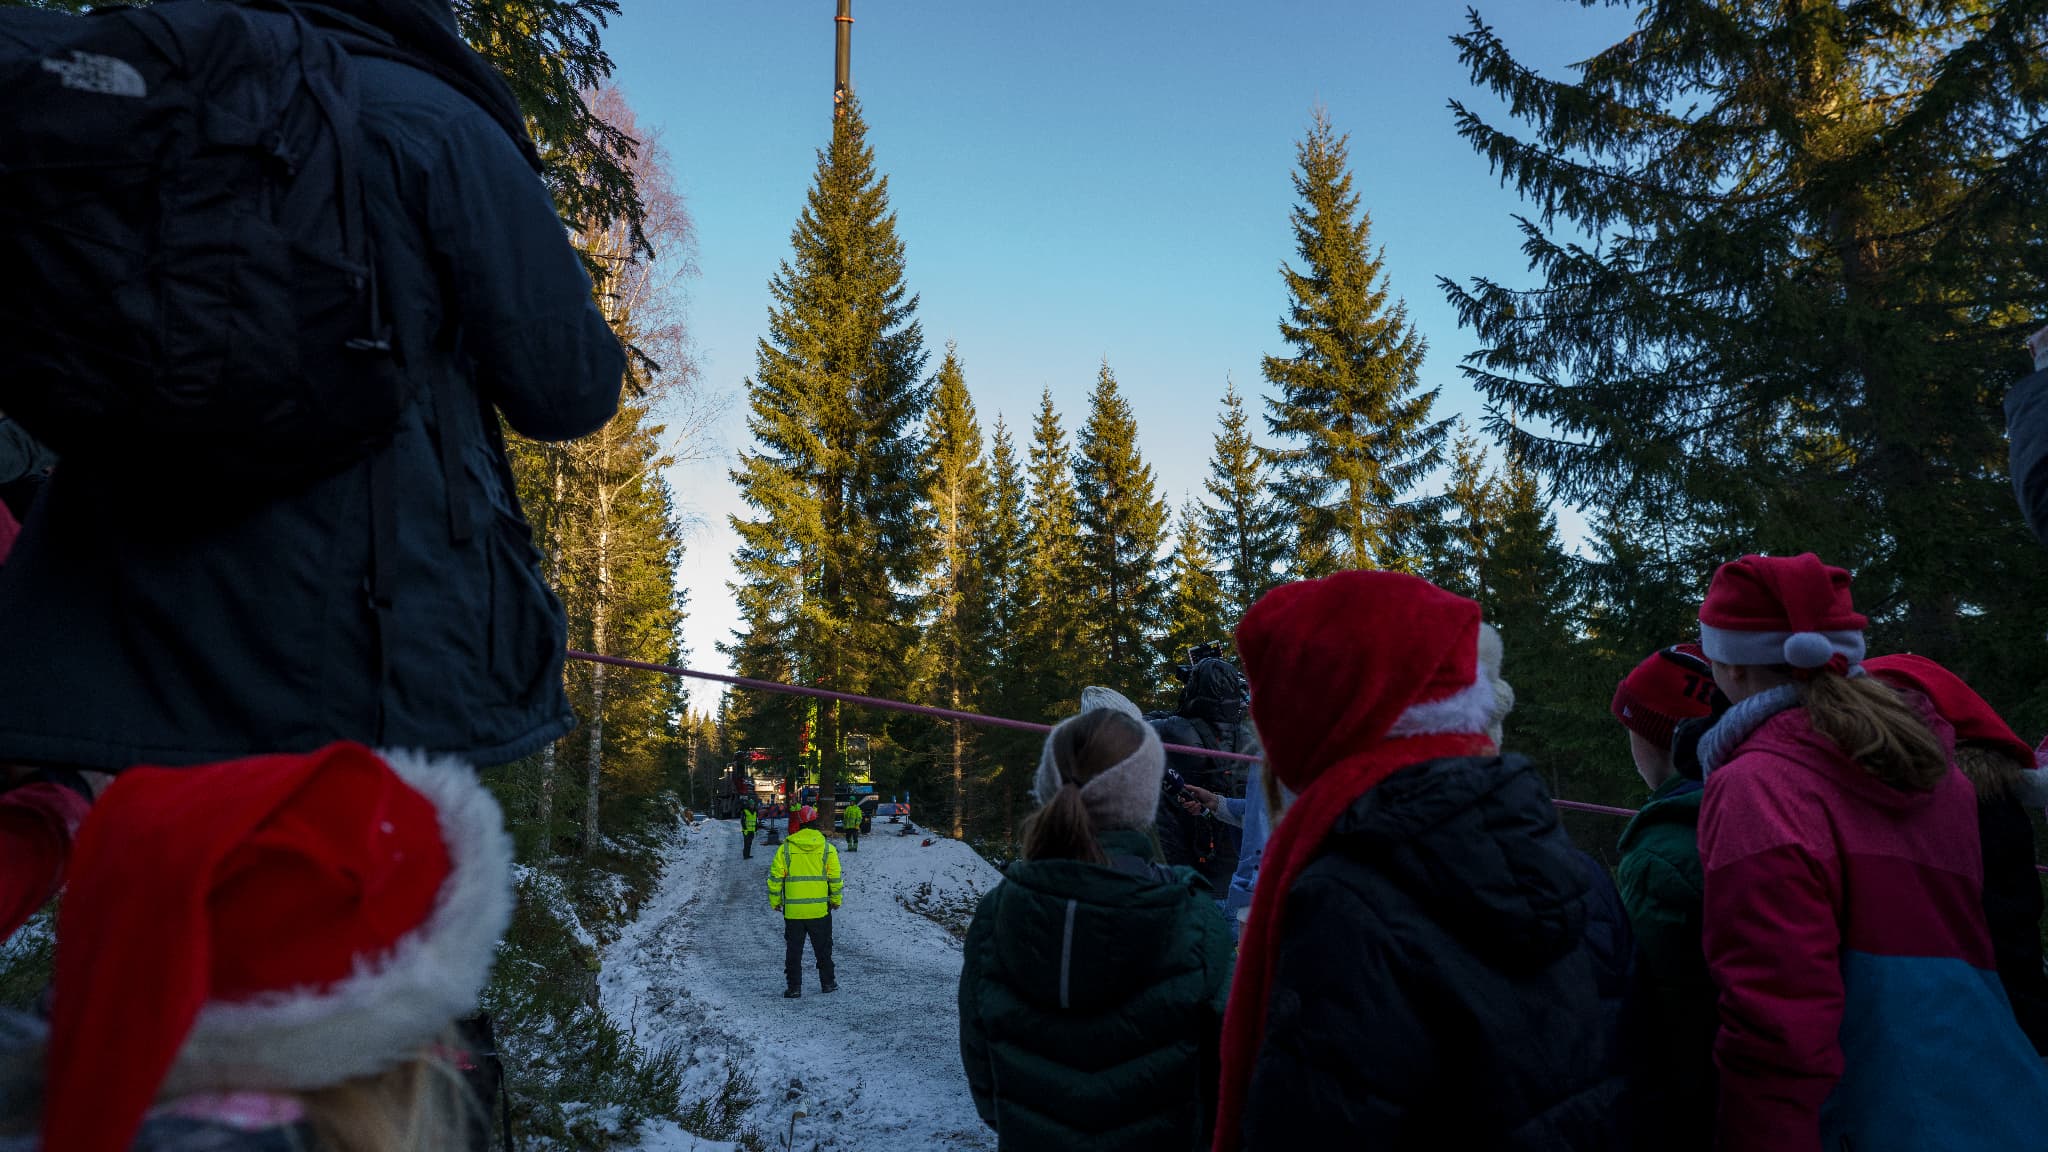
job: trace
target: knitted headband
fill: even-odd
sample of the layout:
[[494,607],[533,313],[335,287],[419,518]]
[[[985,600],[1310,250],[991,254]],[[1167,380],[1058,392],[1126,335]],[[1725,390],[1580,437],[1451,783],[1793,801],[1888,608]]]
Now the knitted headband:
[[[1080,795],[1093,825],[1098,828],[1149,828],[1154,824],[1159,803],[1165,764],[1164,751],[1151,724],[1133,720],[1143,732],[1140,745],[1132,754],[1079,786]],[[1047,736],[1034,782],[1034,799],[1042,806],[1049,803],[1067,783],[1055,761],[1053,747],[1060,732],[1089,714],[1085,712],[1063,721]],[[1120,708],[1110,707],[1109,711],[1123,712]]]

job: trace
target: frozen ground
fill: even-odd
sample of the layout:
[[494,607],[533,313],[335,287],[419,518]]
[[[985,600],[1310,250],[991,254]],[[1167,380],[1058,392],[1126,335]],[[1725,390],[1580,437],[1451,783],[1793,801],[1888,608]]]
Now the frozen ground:
[[[780,1149],[796,1112],[794,1149],[863,1150],[991,1149],[995,1146],[975,1114],[959,1064],[955,1001],[961,946],[948,927],[963,928],[976,899],[999,880],[997,871],[963,843],[935,837],[930,847],[879,822],[856,854],[840,849],[845,881],[844,907],[833,915],[838,992],[823,996],[807,950],[804,998],[784,1000],[782,918],[767,906],[765,880],[773,849],[757,838],[753,859],[742,861],[737,821],[701,821],[673,841],[659,891],[606,954],[601,986],[605,1010],[648,1044],[680,1043],[692,1060],[686,1097],[715,1098],[736,1066],[760,1096],[744,1117]],[[667,1126],[648,1131],[643,1152],[711,1152],[728,1147]]]

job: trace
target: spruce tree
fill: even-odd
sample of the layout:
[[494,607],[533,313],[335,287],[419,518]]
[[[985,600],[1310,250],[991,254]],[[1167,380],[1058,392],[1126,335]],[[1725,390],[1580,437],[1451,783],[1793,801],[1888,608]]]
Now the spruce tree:
[[1394,298],[1383,271],[1383,254],[1370,246],[1371,216],[1361,210],[1348,165],[1348,137],[1338,135],[1320,108],[1307,135],[1298,144],[1293,184],[1300,201],[1290,215],[1300,267],[1282,266],[1290,307],[1279,328],[1291,355],[1264,357],[1263,375],[1280,393],[1268,400],[1267,429],[1285,445],[1268,454],[1280,469],[1274,492],[1293,512],[1298,539],[1297,570],[1308,577],[1346,568],[1415,568],[1416,534],[1433,514],[1433,504],[1411,492],[1439,463],[1450,420],[1432,418],[1437,391],[1423,389],[1418,377],[1426,343],[1408,320],[1405,303]]
[[1455,105],[1460,132],[1537,211],[1520,225],[1536,282],[1526,288],[1480,279],[1443,287],[1482,343],[1467,370],[1497,411],[1492,429],[1569,500],[1659,502],[1658,514],[1683,531],[1681,567],[1697,574],[1744,551],[1813,552],[1855,571],[1858,602],[1876,608],[1872,641],[1954,663],[1995,700],[2015,701],[2048,676],[2040,634],[2048,578],[2011,505],[1998,396],[2019,370],[2018,344],[2044,317],[2039,223],[2048,217],[2048,78],[2039,5],[1874,1],[1856,4],[1647,6],[1632,33],[1556,80],[1528,68],[1477,14],[1455,42],[1474,83],[1506,102],[1519,126]]
[[1014,440],[1004,419],[999,415],[991,436],[986,477],[987,520],[977,542],[978,561],[986,592],[988,626],[992,636],[992,652],[1006,653],[1020,623],[1019,588],[1027,545],[1029,495],[1026,478],[1015,451]]
[[[1035,718],[1043,714],[1035,681],[1039,673],[1037,641],[1029,632],[1026,596],[1034,592],[1026,583],[1030,562],[1030,490],[1009,429],[999,415],[992,434],[987,473],[987,516],[979,539],[978,554],[985,593],[990,681],[985,693],[986,711],[1005,716]],[[995,728],[980,734],[981,774],[971,810],[979,834],[1006,837],[1015,833],[1020,813],[1029,809],[1028,789],[1042,741],[1028,734]]]
[[[924,495],[931,519],[932,562],[926,584],[928,620],[922,639],[934,702],[954,710],[976,710],[988,672],[987,655],[989,600],[981,554],[988,518],[988,486],[984,468],[981,433],[956,349],[950,342],[938,373],[926,430],[928,454]],[[976,732],[958,720],[948,724],[946,762],[951,804],[951,836],[964,835],[969,764],[976,742]]]
[[[925,358],[914,298],[904,285],[904,252],[888,202],[887,177],[877,172],[858,101],[849,97],[837,118],[792,238],[793,253],[770,283],[769,336],[757,344],[757,370],[748,383],[754,444],[732,475],[754,516],[731,520],[742,541],[736,559],[742,632],[730,650],[743,673],[794,677],[798,683],[854,692],[898,691],[914,628],[913,586],[922,549],[920,424],[930,393],[921,376]],[[843,754],[841,705],[821,705],[812,742],[820,751],[820,803],[830,804]],[[754,702],[760,731],[750,721],[747,738],[793,737],[803,720],[787,702]]]
[[1424,534],[1426,559],[1421,573],[1439,586],[1487,605],[1491,602],[1490,558],[1502,515],[1503,494],[1499,480],[1487,471],[1485,448],[1461,421],[1453,445],[1450,475],[1442,499],[1442,518]]
[[1043,394],[1027,456],[1028,514],[1010,627],[1010,704],[1026,719],[1051,719],[1074,711],[1085,677],[1083,645],[1086,615],[1077,505],[1068,441],[1048,388]]
[[1140,456],[1135,418],[1105,358],[1090,398],[1090,417],[1080,432],[1073,462],[1080,541],[1083,619],[1082,648],[1073,655],[1095,681],[1139,695],[1152,672],[1154,638],[1160,623],[1164,591],[1159,576],[1159,558],[1167,517],[1166,503],[1155,494],[1153,469]]
[[1153,697],[1163,706],[1170,706],[1173,698],[1171,670],[1186,659],[1191,648],[1201,644],[1229,641],[1234,618],[1229,616],[1225,589],[1217,574],[1205,543],[1206,533],[1202,522],[1204,510],[1192,499],[1183,505],[1176,528],[1177,543],[1171,562],[1163,632],[1158,648],[1163,664]]
[[1204,487],[1211,502],[1202,507],[1203,543],[1218,567],[1225,617],[1233,626],[1263,594],[1278,582],[1292,544],[1290,511],[1272,497],[1266,461],[1249,430],[1249,418],[1234,383],[1227,386],[1223,410]]

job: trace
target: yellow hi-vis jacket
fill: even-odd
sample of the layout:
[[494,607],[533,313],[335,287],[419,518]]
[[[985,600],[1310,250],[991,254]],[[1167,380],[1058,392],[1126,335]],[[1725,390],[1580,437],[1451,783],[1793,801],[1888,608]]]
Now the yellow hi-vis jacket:
[[841,906],[842,882],[840,863],[836,850],[815,827],[806,827],[788,837],[775,854],[767,881],[771,908],[783,911],[785,919],[804,920],[824,917],[829,910]]
[[842,813],[842,828],[850,830],[857,830],[862,826],[863,814],[859,804],[849,804]]
[[757,816],[755,811],[743,809],[741,815],[741,825],[743,833],[754,833],[757,828]]

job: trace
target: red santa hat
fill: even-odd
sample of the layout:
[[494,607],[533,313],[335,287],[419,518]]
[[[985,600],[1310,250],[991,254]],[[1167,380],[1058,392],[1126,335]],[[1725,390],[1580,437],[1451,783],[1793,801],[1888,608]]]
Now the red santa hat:
[[1252,691],[1252,707],[1271,774],[1298,794],[1267,842],[1251,913],[1243,932],[1223,1031],[1221,1089],[1215,1147],[1222,1152],[1237,1147],[1252,1068],[1265,1033],[1268,988],[1277,963],[1280,922],[1291,883],[1318,851],[1330,828],[1357,798],[1400,769],[1437,758],[1491,754],[1514,695],[1498,674],[1502,652],[1498,635],[1482,623],[1479,605],[1415,577],[1396,573],[1352,571],[1275,588],[1252,607],[1235,633]]
[[58,927],[42,1147],[70,1152],[126,1152],[152,1103],[163,1097],[222,1090],[303,1091],[382,1072],[420,1054],[452,1021],[472,1011],[511,913],[511,848],[498,807],[467,766],[343,743],[310,754],[269,756],[193,768],[128,770],[108,788],[79,832]]
[[1659,748],[1669,750],[1677,723],[1686,719],[1705,716],[1712,712],[1714,683],[1704,652],[1698,645],[1686,643],[1659,650],[1638,664],[1618,685],[1611,703],[1611,713],[1626,727]]
[[1831,667],[1839,674],[1848,674],[1860,664],[1865,650],[1864,632],[1869,620],[1854,610],[1848,571],[1827,565],[1810,553],[1792,557],[1747,556],[1719,567],[1700,611],[1701,645],[1707,657],[1715,663],[1744,666],[1788,665],[1805,671]]
[[1938,715],[1954,729],[1956,744],[1973,743],[1991,745],[2023,767],[2034,764],[2034,750],[2016,734],[1985,700],[1950,670],[1925,656],[1898,654],[1871,658],[1862,665],[1868,673],[1896,688],[1917,692],[1926,698]]

